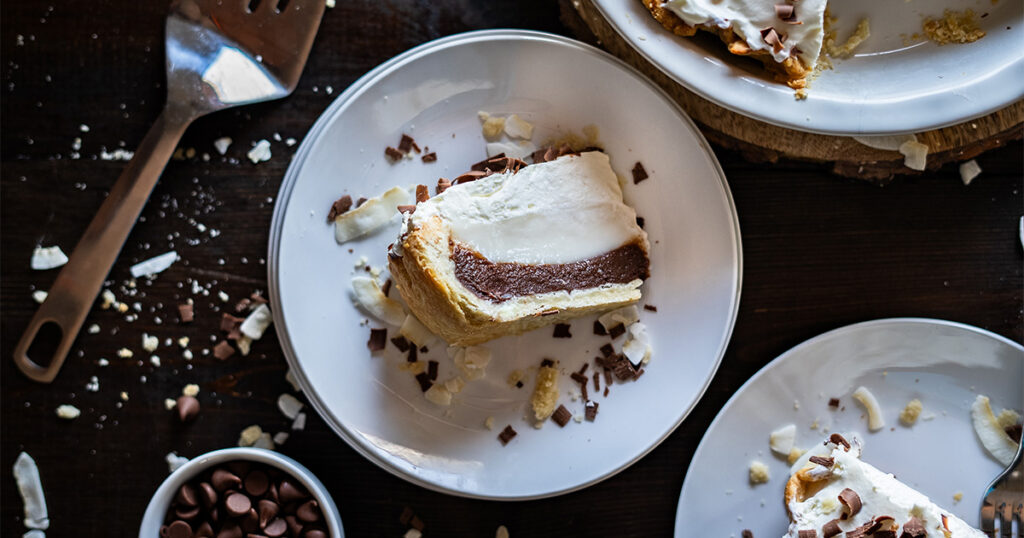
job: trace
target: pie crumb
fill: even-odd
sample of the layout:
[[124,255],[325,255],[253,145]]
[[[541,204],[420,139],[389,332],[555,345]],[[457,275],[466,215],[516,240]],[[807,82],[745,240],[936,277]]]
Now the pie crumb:
[[749,477],[750,483],[755,485],[760,484],[767,483],[770,477],[768,467],[762,461],[755,460],[750,463],[749,472]]

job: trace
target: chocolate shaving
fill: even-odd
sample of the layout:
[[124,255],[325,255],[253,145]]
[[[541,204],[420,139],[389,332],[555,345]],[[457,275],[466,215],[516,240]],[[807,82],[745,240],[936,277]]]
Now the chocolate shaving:
[[398,148],[402,153],[408,153],[412,149],[415,144],[414,139],[407,134],[403,134],[399,143]]
[[866,534],[871,535],[877,535],[881,530],[883,526],[891,526],[895,521],[893,517],[882,515],[874,518],[867,530]]
[[[425,524],[423,522],[418,516],[414,515],[411,519],[409,523],[410,527],[415,529],[421,531],[425,528]],[[304,536],[309,536],[309,532]]]
[[336,218],[338,216],[348,211],[351,207],[353,202],[351,196],[346,194],[332,203],[327,216],[328,223],[333,222]]
[[641,162],[637,162],[632,170],[633,181],[636,185],[649,177],[644,167]]
[[470,171],[455,178],[453,181],[454,184],[458,184],[475,181],[476,180],[487,176],[492,174],[490,172],[480,171]]
[[830,457],[828,458],[823,457],[819,456],[811,456],[809,459],[810,462],[830,468],[834,465],[834,459]]
[[593,331],[595,335],[604,336],[608,334],[605,328],[600,322],[595,320],[593,324]]
[[638,226],[642,229],[643,229],[645,224],[645,220],[643,217],[637,216],[636,218],[636,222]]
[[638,376],[637,372],[632,363],[624,358],[620,358],[620,360],[615,363],[613,370],[616,378],[623,381],[633,379]]
[[585,402],[589,401],[588,388],[587,390],[588,385],[585,378],[580,384],[581,396]]
[[498,436],[498,439],[501,441],[502,445],[507,445],[518,433],[513,429],[511,425],[507,425]]
[[368,199],[365,197],[361,197],[357,200],[356,205],[356,207],[358,207],[364,204]]
[[436,152],[432,152],[426,154],[421,157],[422,162],[427,163],[435,162],[437,161],[437,157]]
[[874,538],[896,538],[896,531],[892,530],[880,530],[871,535]]
[[384,283],[381,288],[382,292],[385,296],[389,296],[389,293],[391,288],[393,284],[392,280],[389,277]]
[[810,530],[798,530],[798,538],[817,538],[817,531],[812,529]]
[[444,178],[439,178],[436,189],[436,194],[440,194],[452,186],[452,182]]
[[849,488],[846,488],[839,493],[838,498],[840,502],[848,511],[841,514],[841,519],[845,520],[856,515],[860,510],[862,506],[861,500],[858,494]]
[[399,518],[401,525],[407,526],[414,515],[413,511],[410,507],[406,506],[403,509],[402,513]]
[[429,198],[429,194],[428,189],[426,185],[417,185],[415,189],[415,194],[416,202],[419,203],[427,201]]
[[611,344],[605,344],[599,349],[604,357],[607,358],[614,356],[615,353],[614,348]]
[[178,304],[179,316],[182,323],[191,323],[194,319],[194,309],[192,304]]
[[551,359],[546,358],[541,360],[541,367],[551,367],[554,365],[554,361]]
[[1015,442],[1019,444],[1022,438],[1022,431],[1024,431],[1024,426],[1021,424],[1015,424],[1013,425],[1007,426],[1004,430],[1009,437]]
[[570,376],[573,380],[582,385],[586,385],[588,381],[587,377],[577,372],[573,372]]
[[235,351],[230,344],[226,341],[220,341],[213,349],[213,353],[215,357],[220,360],[225,360],[233,355]]
[[943,526],[946,531],[950,531],[948,524],[948,516],[945,514],[941,514],[941,518]]
[[585,404],[585,420],[592,422],[595,420],[598,410],[599,405],[598,402],[590,401]]
[[741,538],[753,538],[753,533],[749,529],[745,529],[741,531]]
[[592,376],[594,388],[595,392],[600,392],[601,388],[600,383],[601,375],[599,372],[595,371]]
[[579,373],[584,375],[589,367],[589,363],[584,363],[583,365],[578,372]]
[[487,158],[471,165],[470,169],[473,171],[483,171],[487,169],[487,165],[493,161],[504,159],[507,156],[503,152]]
[[643,306],[644,310],[653,312],[657,313],[657,307],[653,305],[648,304],[644,304]]
[[436,381],[438,376],[439,365],[438,361],[430,360],[428,363],[428,371],[427,369],[428,376],[431,381]]
[[411,214],[415,212],[416,206],[414,205],[398,205],[397,210],[401,213],[406,213]]
[[925,527],[922,521],[915,516],[910,518],[903,526],[903,531],[900,538],[925,538],[927,534]]
[[394,161],[398,161],[404,157],[404,153],[395,148],[391,147],[392,146],[387,146],[385,150],[385,155],[389,158]]
[[515,385],[517,389],[518,388],[522,388],[524,385],[522,381],[520,380],[521,381],[517,381]]
[[828,406],[834,408],[838,408],[840,404],[840,400],[837,398],[830,398],[829,403],[828,401]]
[[611,369],[606,367],[603,371],[606,386],[605,391],[605,395],[607,395],[608,387],[612,384],[613,380],[612,373]]
[[850,443],[841,435],[837,433],[832,433],[829,439],[831,443],[844,446],[845,451],[849,451],[851,447]]
[[418,361],[417,350],[416,345],[410,345],[407,357],[407,363],[414,363]]
[[833,519],[825,524],[822,529],[823,538],[831,538],[841,533],[842,532],[839,526],[839,519]]
[[869,534],[869,530],[872,526],[872,522],[868,522],[860,526],[850,530],[845,533],[845,538],[863,538]]
[[761,31],[762,38],[767,44],[773,47],[773,51],[777,53],[783,49],[783,43],[785,39],[785,34],[780,34],[772,27],[770,27]]
[[794,18],[795,14],[795,6],[790,4],[775,4],[774,9],[777,17],[785,21]]
[[554,315],[559,313],[559,309],[553,308],[551,309],[545,310],[539,313],[540,316],[545,316]]
[[603,395],[606,397],[608,396],[609,392],[609,388],[606,386],[603,391]]
[[238,328],[245,319],[237,317],[231,315],[227,313],[223,313],[220,324],[220,330],[223,332],[230,332],[233,330],[237,330]]
[[419,384],[422,392],[425,392],[431,388],[433,384],[426,372],[421,372],[415,376],[415,378]]
[[626,332],[625,325],[621,324],[621,323],[609,329],[609,336],[614,340]]
[[568,409],[563,405],[559,405],[552,415],[552,420],[556,423],[561,427],[564,427],[568,423],[572,416]]
[[554,328],[553,337],[556,338],[571,338],[572,336],[570,332],[570,325],[566,324],[558,323],[560,324],[555,324]]
[[371,352],[382,351],[386,346],[386,338],[387,330],[383,328],[378,329],[371,329],[369,338],[367,345]]
[[402,336],[398,336],[393,338],[390,340],[395,346],[400,351],[404,353],[410,348],[410,344],[406,338]]

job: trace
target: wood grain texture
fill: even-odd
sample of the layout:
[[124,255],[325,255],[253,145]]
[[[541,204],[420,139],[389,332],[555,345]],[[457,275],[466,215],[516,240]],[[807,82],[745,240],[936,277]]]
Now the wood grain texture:
[[[864,145],[849,137],[832,136],[801,132],[765,123],[728,110],[699,96],[683,87],[646,60],[619,35],[590,0],[561,0],[563,19],[581,39],[600,42],[600,46],[637,68],[666,91],[700,126],[711,142],[740,151],[746,159],[756,162],[776,162],[780,157],[830,164],[833,173],[883,184],[899,174],[918,174],[903,165],[903,156],[897,152],[878,150]],[[1007,141],[1020,139],[1024,131],[1024,100],[998,111],[957,125],[916,134],[919,141],[929,146],[927,169],[935,170],[950,162],[961,162],[975,157],[982,152],[1004,145]]]
[[[175,248],[183,259],[149,283],[140,280],[135,299],[141,310],[136,321],[97,307],[85,323],[99,325],[99,334],[82,334],[58,379],[49,387],[29,382],[12,366],[10,351],[35,308],[30,292],[47,288],[57,271],[32,272],[27,264],[37,243],[71,250],[124,164],[92,158],[103,148],[134,147],[163,103],[162,28],[166,3],[117,0],[71,0],[53,4],[12,0],[0,3],[3,131],[0,135],[0,306],[0,497],[0,535],[21,536],[21,507],[10,468],[21,449],[39,462],[52,520],[49,536],[131,536],[153,491],[168,473],[163,456],[173,450],[187,457],[236,444],[240,429],[255,423],[274,433],[289,426],[274,404],[278,394],[290,390],[283,377],[287,367],[272,331],[254,346],[251,357],[218,361],[201,353],[218,334],[218,290],[236,299],[266,286],[266,244],[276,193],[295,148],[273,140],[274,133],[299,139],[339,92],[378,63],[427,40],[471,29],[512,26],[567,33],[554,2],[439,0],[350,1],[328,11],[298,91],[286,100],[212,115],[191,126],[181,146],[197,148],[198,157],[171,162],[110,275],[117,295],[132,263]],[[516,536],[670,536],[679,491],[691,456],[714,415],[742,383],[779,353],[814,335],[853,322],[889,316],[928,316],[974,324],[1019,341],[1022,335],[1022,253],[1016,230],[1022,207],[1022,145],[1018,141],[978,157],[984,173],[966,188],[952,165],[882,187],[835,177],[827,165],[787,160],[754,165],[738,152],[715,147],[736,199],[745,247],[743,294],[735,332],[722,365],[709,390],[681,427],[649,455],[616,477],[579,492],[548,500],[506,503],[462,499],[431,492],[402,481],[361,458],[313,414],[305,431],[295,433],[280,451],[303,462],[323,480],[338,502],[348,537],[402,536],[398,515],[408,505],[425,520],[428,536],[487,537],[502,523]],[[164,398],[178,396],[186,383],[199,383],[202,412],[195,422],[183,427],[163,406]],[[192,295],[189,278],[209,287],[210,296],[196,295],[197,319],[190,327],[176,324],[175,304]],[[254,167],[244,156],[252,140],[272,139],[273,159]],[[159,336],[161,365],[155,368],[141,349],[142,333]],[[196,358],[186,362],[176,345],[163,346],[163,339],[188,336]],[[65,402],[81,407],[83,416],[71,422],[55,418],[54,409]],[[225,135],[235,140],[224,159],[215,153],[211,141]],[[131,360],[115,356],[122,346],[137,352]],[[81,139],[80,159],[70,159],[76,137]],[[84,390],[92,375],[99,379],[98,392]]]

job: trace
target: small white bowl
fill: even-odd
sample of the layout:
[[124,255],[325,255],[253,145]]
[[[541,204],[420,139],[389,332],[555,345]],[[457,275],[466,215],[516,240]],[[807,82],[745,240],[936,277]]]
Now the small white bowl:
[[217,450],[206,453],[192,459],[167,477],[154,494],[145,512],[139,531],[139,538],[158,538],[168,507],[179,489],[182,485],[209,468],[229,462],[242,460],[265,464],[281,470],[301,482],[320,505],[331,538],[345,538],[339,512],[332,498],[322,483],[305,467],[293,459],[270,450],[240,447]]

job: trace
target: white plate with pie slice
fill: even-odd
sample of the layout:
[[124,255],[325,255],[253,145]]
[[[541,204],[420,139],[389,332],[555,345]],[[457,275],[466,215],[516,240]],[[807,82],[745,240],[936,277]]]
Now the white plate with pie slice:
[[[790,523],[782,496],[790,466],[769,450],[769,433],[790,423],[797,425],[796,446],[804,450],[821,443],[832,432],[858,432],[864,444],[862,460],[896,477],[973,526],[978,524],[978,506],[989,483],[1005,468],[986,452],[972,426],[970,407],[979,393],[988,396],[996,413],[1003,407],[1020,411],[1024,397],[1024,346],[976,327],[947,321],[915,318],[875,320],[843,327],[810,339],[776,358],[742,386],[713,421],[689,465],[677,508],[676,537],[689,537],[698,528],[706,535],[740,537],[743,529],[750,529],[757,538],[784,536]],[[865,411],[850,396],[861,385],[873,393],[882,408],[885,427],[869,434]],[[924,407],[916,424],[907,428],[897,418],[907,403],[916,397]],[[769,465],[769,482],[752,486],[748,479],[749,463],[755,459]],[[840,399],[838,408],[829,407],[830,398]],[[959,503],[953,497],[962,493]]]
[[[628,66],[599,50],[559,36],[528,31],[500,30],[457,35],[425,44],[379,66],[346,90],[322,115],[301,145],[281,187],[271,229],[269,276],[275,326],[290,365],[313,406],[338,435],[365,457],[392,473],[427,488],[463,496],[493,499],[527,499],[555,495],[583,488],[623,470],[656,446],[680,424],[708,386],[729,340],[737,310],[742,272],[739,226],[728,186],[714,155],[694,125],[666,95]],[[626,180],[624,196],[644,220],[651,242],[651,277],[643,284],[643,302],[658,309],[640,313],[653,339],[653,358],[640,380],[612,385],[608,396],[596,395],[600,410],[594,422],[572,420],[562,429],[550,420],[535,430],[526,419],[536,368],[546,356],[560,360],[561,403],[582,419],[584,402],[571,396],[576,385],[567,375],[593,359],[608,338],[593,335],[593,317],[574,320],[569,339],[553,339],[551,327],[487,343],[493,354],[485,379],[470,382],[445,408],[427,401],[412,374],[402,368],[405,358],[391,343],[380,357],[366,349],[370,327],[384,326],[352,304],[351,278],[366,271],[354,267],[364,255],[372,268],[386,267],[386,249],[398,235],[398,221],[364,238],[340,246],[325,219],[330,204],[341,195],[373,197],[396,185],[435,184],[440,176],[452,179],[486,156],[478,110],[497,114],[517,114],[535,125],[534,143],[593,124],[617,174],[628,179],[635,162],[642,162],[651,178],[636,184]],[[396,146],[404,132],[437,154],[438,162],[426,164],[417,158],[391,164],[384,156],[385,146]],[[443,344],[434,343],[418,359],[439,361],[442,381],[454,371]],[[505,447],[497,434],[508,424],[519,434]],[[507,383],[513,370],[525,371],[523,389]]]
[[[860,45],[852,58],[834,61],[835,66],[811,82],[806,101],[795,100],[793,90],[767,76],[759,62],[729,54],[718,37],[700,31],[694,39],[675,36],[661,26],[639,0],[593,0],[596,6],[621,36],[646,59],[688,89],[728,109],[765,122],[797,130],[836,135],[874,135],[919,132],[955,124],[996,111],[1024,97],[1024,12],[1017,1],[959,0],[914,1],[866,0],[857,2],[829,1],[829,12],[838,19],[838,40],[843,43],[862,18],[868,18],[871,36]],[[941,17],[945,9],[973,9],[986,36],[973,43],[940,45],[921,37],[923,17]]]

